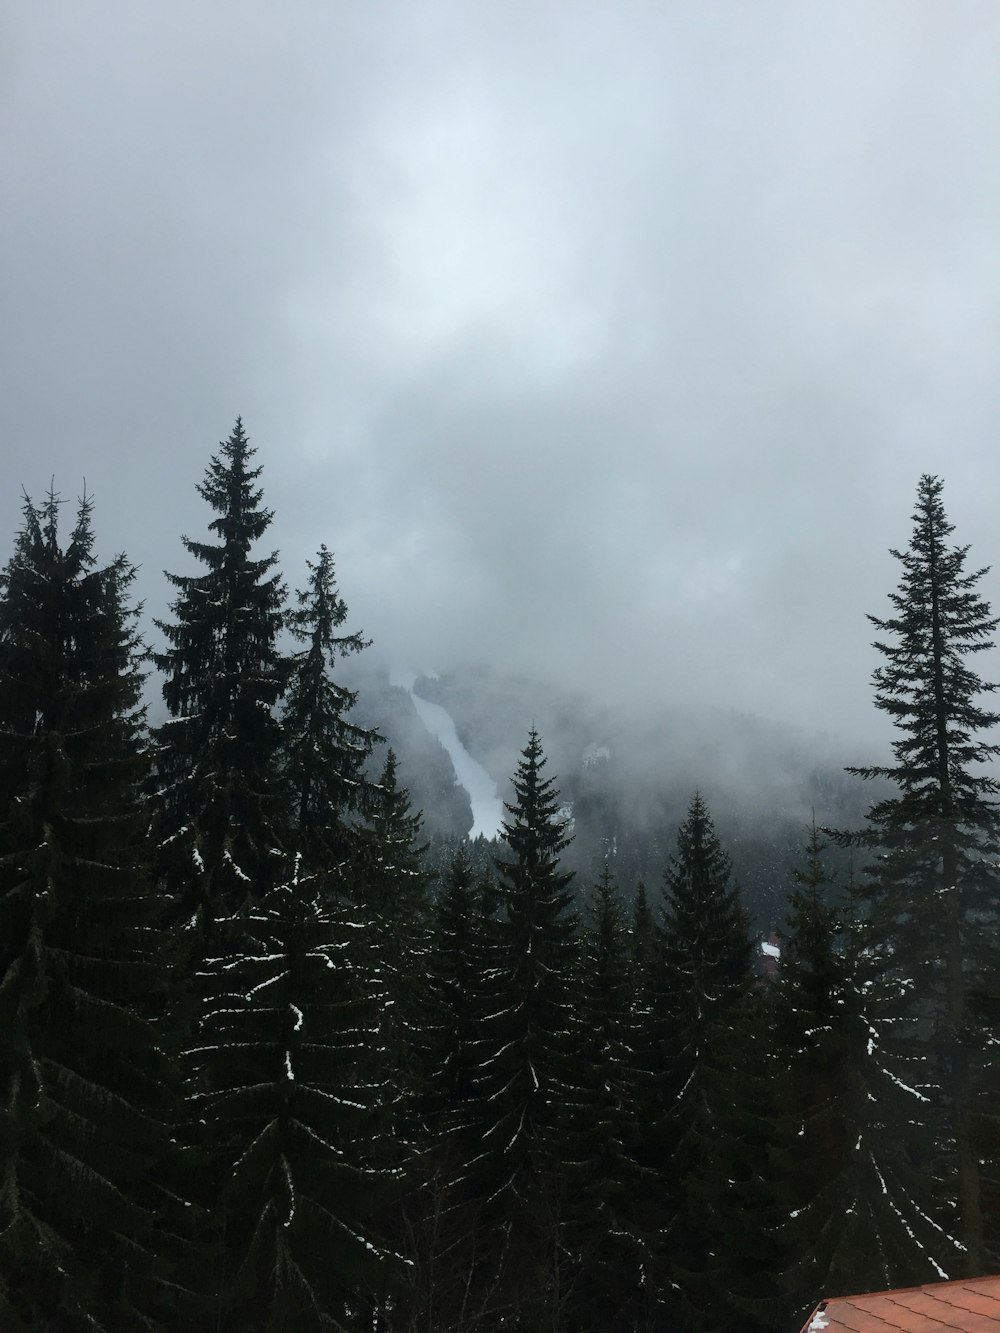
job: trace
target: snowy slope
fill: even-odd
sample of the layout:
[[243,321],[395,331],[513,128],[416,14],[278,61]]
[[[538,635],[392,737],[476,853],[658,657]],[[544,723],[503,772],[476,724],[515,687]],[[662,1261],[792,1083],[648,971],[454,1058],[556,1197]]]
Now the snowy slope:
[[503,816],[503,804],[497,793],[497,785],[484,768],[466,750],[457,734],[455,723],[444,707],[422,698],[414,692],[415,673],[394,671],[390,675],[391,684],[408,692],[421,720],[429,732],[439,740],[450,757],[459,783],[469,794],[473,815],[473,826],[469,834],[471,839],[481,835],[491,839],[498,835]]

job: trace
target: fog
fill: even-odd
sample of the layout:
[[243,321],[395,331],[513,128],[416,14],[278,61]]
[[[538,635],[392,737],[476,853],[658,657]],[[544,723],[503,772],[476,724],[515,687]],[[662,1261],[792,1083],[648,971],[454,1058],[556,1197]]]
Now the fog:
[[140,594],[160,613],[168,595],[161,571],[187,569],[179,535],[203,536],[209,513],[193,487],[240,412],[258,452],[274,541],[293,587],[321,541],[331,545],[352,620],[391,664],[425,672],[481,661],[549,676],[602,697],[740,709],[867,745],[886,732],[871,706],[870,612],[885,613],[921,472],[943,475],[948,512],[977,565],[1000,559],[997,503],[1000,313],[1000,90],[995,67],[1000,11],[981,2],[706,0],[696,3],[296,3],[256,0],[82,6],[55,2],[4,7],[0,21],[0,337],[0,417],[4,460],[0,531],[15,532],[21,491],[94,492],[99,543],[141,563]]

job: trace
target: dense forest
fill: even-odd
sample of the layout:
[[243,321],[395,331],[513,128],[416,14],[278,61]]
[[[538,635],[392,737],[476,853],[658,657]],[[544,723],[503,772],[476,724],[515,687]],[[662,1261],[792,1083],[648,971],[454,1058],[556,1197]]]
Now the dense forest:
[[[29,501],[0,580],[0,1327],[11,1330],[309,1333],[322,1330],[692,1333],[793,1329],[821,1296],[993,1270],[1000,1244],[995,1046],[1000,1036],[1000,829],[986,684],[973,668],[997,627],[943,509],[941,480],[922,476],[888,614],[871,620],[879,638],[873,702],[896,726],[891,758],[844,777],[868,815],[845,826],[841,795],[824,805],[822,783],[803,791],[793,870],[749,909],[725,829],[733,821],[700,778],[639,854],[621,830],[642,793],[602,796],[600,761],[574,777],[572,825],[543,731],[505,739],[515,758],[501,839],[430,838],[349,671],[369,644],[348,622],[330,548],[321,547],[290,591],[266,538],[271,519],[247,434],[239,419],[197,486],[208,510],[205,536],[182,540],[196,573],[169,575],[173,599],[149,649],[131,596],[133,565],[96,559],[93,504],[84,496],[67,523],[57,494]],[[759,946],[765,916],[780,926],[780,961]],[[163,714],[150,726],[144,700],[149,678],[162,688]]]

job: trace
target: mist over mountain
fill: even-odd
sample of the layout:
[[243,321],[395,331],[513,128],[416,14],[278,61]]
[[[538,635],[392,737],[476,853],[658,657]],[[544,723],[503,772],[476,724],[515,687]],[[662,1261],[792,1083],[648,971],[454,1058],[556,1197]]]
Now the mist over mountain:
[[[398,761],[400,782],[409,792],[413,808],[422,811],[426,835],[454,838],[464,837],[472,828],[473,818],[468,792],[457,781],[454,766],[441,742],[423,724],[407,691],[391,683],[388,670],[377,665],[355,666],[348,673],[352,688],[358,689],[358,701],[352,715],[364,727],[375,727],[395,753]],[[375,777],[385,757],[384,745],[369,763],[370,774]]]
[[[615,696],[614,682],[608,682],[608,698],[600,701],[576,689],[483,663],[473,668],[415,677],[414,694],[443,707],[452,718],[461,744],[491,775],[503,800],[512,799],[511,778],[530,726],[536,727],[544,740],[548,774],[554,775],[574,836],[564,860],[577,875],[577,893],[587,891],[607,859],[627,899],[641,880],[656,892],[675,845],[676,832],[695,789],[700,791],[712,811],[756,926],[763,931],[782,922],[793,869],[801,864],[808,825],[859,828],[875,792],[843,768],[864,758],[827,736],[735,710],[684,707],[678,700],[652,707]],[[473,826],[469,798],[442,743],[423,724],[408,691],[390,683],[390,671],[370,654],[350,664],[350,684],[360,693],[356,713],[364,725],[375,725],[398,754],[400,779],[423,814],[428,837],[453,840],[465,837]]]

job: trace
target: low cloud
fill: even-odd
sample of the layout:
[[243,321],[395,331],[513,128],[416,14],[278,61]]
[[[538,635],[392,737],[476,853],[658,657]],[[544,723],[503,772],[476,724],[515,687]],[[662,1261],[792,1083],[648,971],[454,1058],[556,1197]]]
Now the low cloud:
[[238,411],[256,445],[290,584],[322,540],[332,545],[351,613],[389,659],[422,670],[484,659],[549,674],[595,694],[736,707],[865,741],[885,726],[871,710],[868,611],[882,612],[898,574],[886,548],[906,544],[916,478],[925,470],[945,475],[948,512],[982,564],[994,558],[999,391],[993,362],[1000,326],[1000,187],[992,170],[1000,107],[993,60],[1000,16],[974,3],[852,3],[808,10],[788,0],[665,8],[639,2],[569,13],[557,4],[474,7],[434,0],[411,6],[247,3],[201,6],[183,1],[160,12],[112,3],[95,15],[28,7],[7,15],[0,123],[5,175],[0,406],[7,483],[0,518],[13,533],[20,487],[95,491],[100,540],[143,564],[142,593],[157,612],[168,595],[159,570],[184,566],[179,533],[201,534],[208,516],[193,486]]

